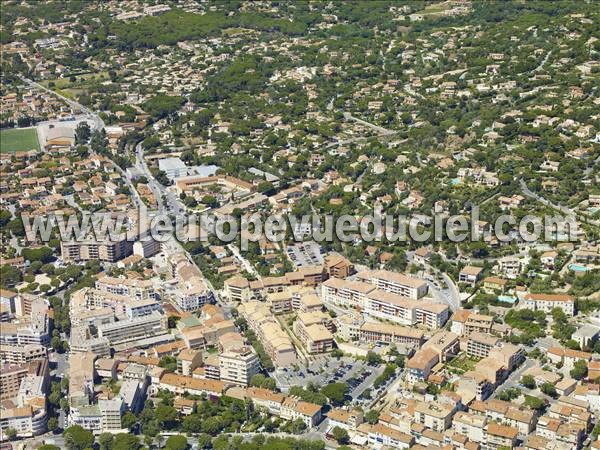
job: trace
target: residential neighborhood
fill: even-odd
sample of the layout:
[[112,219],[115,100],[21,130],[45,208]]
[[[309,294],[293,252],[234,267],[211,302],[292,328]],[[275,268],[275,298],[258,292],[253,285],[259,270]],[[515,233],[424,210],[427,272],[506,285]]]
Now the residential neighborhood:
[[0,174],[0,449],[337,449],[600,450],[600,8],[593,2],[490,2],[477,0],[320,2],[155,0],[99,1],[7,0],[1,4]]

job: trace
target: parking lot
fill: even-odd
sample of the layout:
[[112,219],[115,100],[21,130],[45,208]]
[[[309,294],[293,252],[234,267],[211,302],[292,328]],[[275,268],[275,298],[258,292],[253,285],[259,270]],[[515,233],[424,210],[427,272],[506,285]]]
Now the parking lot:
[[325,356],[307,366],[301,366],[296,370],[292,368],[277,369],[273,374],[278,386],[282,391],[286,392],[290,387],[299,385],[304,386],[311,383],[321,387],[328,384],[338,382],[346,382],[349,386],[350,390],[350,394],[353,398],[357,398],[366,388],[371,387],[374,380],[383,371],[383,367],[377,367],[369,366],[363,361],[357,361],[351,358],[344,357],[339,360]]
[[318,265],[323,263],[324,261],[320,245],[313,241],[297,243],[296,244],[288,246],[287,251],[289,258],[297,267]]

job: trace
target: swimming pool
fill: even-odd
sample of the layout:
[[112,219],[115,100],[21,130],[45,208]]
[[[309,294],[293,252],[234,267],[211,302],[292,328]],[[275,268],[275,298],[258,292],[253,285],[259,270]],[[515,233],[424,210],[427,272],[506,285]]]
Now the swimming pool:
[[586,266],[581,265],[572,263],[567,267],[571,270],[577,272],[585,272],[589,270]]
[[461,182],[459,178],[454,178],[450,180],[450,184],[453,186],[460,184],[460,182]]
[[498,301],[512,304],[516,303],[517,299],[517,297],[515,297],[507,295],[499,295],[497,298]]

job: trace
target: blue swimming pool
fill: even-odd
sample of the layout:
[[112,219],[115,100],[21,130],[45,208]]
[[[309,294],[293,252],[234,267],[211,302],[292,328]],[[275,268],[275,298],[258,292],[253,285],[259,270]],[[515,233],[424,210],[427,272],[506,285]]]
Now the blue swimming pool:
[[499,295],[497,298],[497,300],[503,302],[513,304],[518,300],[517,297],[515,297],[507,295]]
[[585,272],[589,270],[586,266],[581,265],[572,263],[567,267],[571,270],[577,272]]

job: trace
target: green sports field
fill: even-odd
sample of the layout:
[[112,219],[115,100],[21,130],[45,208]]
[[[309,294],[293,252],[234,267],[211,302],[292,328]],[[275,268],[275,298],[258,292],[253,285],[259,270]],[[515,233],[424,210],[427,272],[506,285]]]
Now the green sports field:
[[13,153],[19,151],[28,151],[33,149],[38,150],[39,148],[39,144],[37,136],[37,132],[35,127],[30,128],[14,129],[6,129],[0,131],[0,153]]

